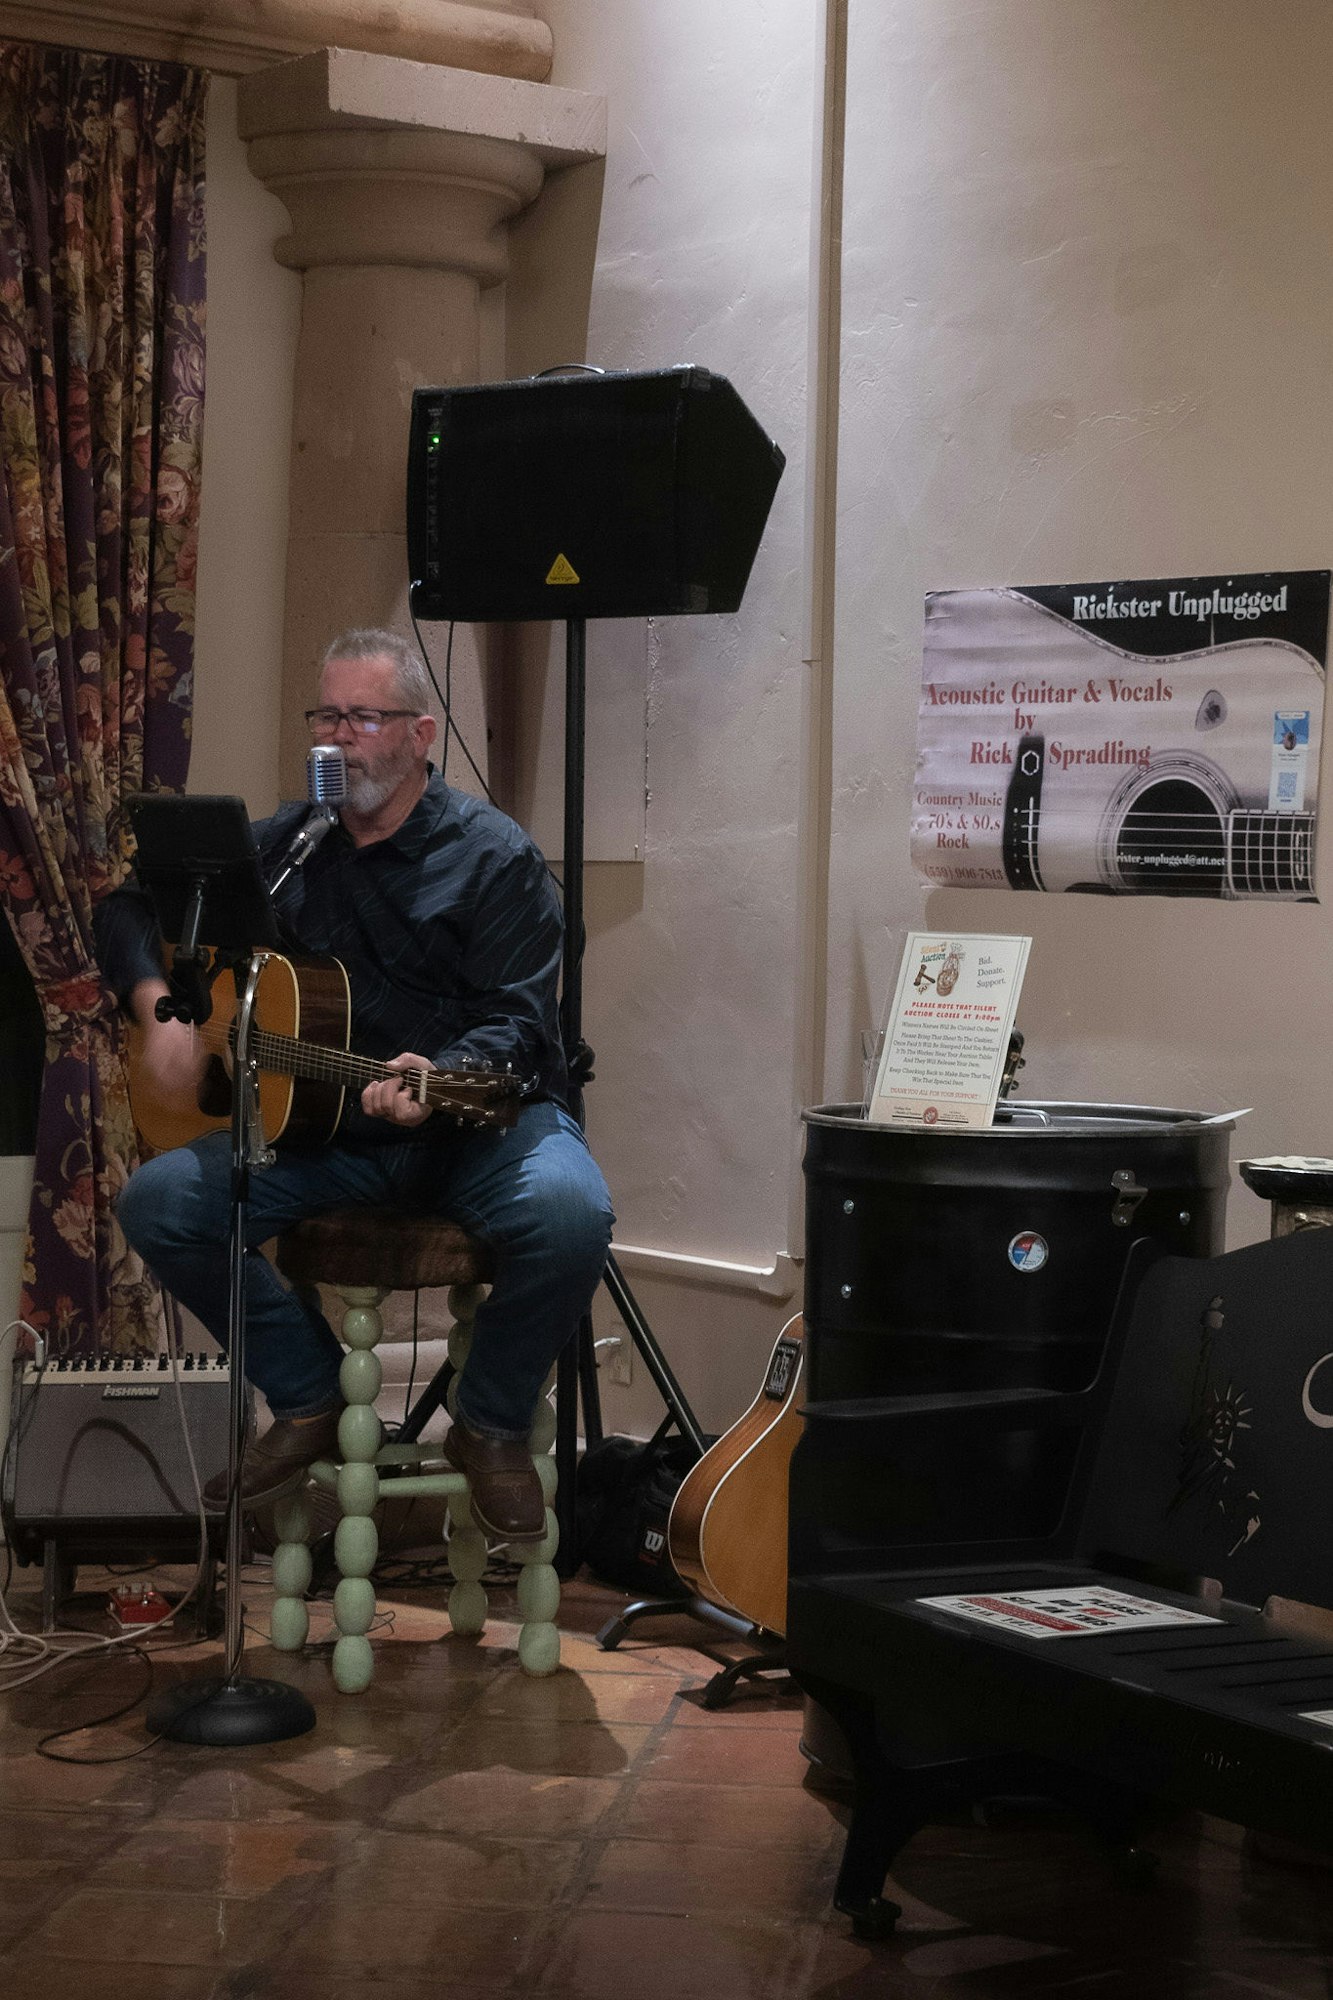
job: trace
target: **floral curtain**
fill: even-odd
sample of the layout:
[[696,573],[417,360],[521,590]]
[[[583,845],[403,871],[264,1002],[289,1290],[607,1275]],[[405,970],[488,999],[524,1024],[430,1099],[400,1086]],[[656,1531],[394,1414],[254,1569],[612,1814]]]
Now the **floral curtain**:
[[118,1016],[93,960],[91,911],[127,871],[127,795],[183,787],[188,764],[204,360],[204,75],[173,65],[0,43],[0,897],[42,1006],[47,1040],[22,1310],[57,1355],[154,1348],[161,1314],[155,1290],[113,1223],[111,1202],[136,1159]]

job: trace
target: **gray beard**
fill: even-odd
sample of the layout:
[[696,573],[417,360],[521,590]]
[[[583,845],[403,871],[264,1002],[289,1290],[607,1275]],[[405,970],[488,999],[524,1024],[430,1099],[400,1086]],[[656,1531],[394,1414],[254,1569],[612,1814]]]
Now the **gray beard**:
[[364,772],[348,771],[347,801],[357,814],[369,817],[381,807],[401,780],[402,774],[387,774],[377,779]]

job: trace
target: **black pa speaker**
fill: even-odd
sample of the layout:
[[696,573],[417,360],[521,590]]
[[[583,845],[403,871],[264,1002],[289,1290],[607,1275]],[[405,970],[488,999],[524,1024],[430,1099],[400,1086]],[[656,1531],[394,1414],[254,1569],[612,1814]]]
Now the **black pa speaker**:
[[509,382],[414,391],[409,454],[407,540],[416,615],[433,620],[510,621],[728,612],[738,609],[785,460],[725,378],[700,367],[682,366],[659,372],[540,376]]

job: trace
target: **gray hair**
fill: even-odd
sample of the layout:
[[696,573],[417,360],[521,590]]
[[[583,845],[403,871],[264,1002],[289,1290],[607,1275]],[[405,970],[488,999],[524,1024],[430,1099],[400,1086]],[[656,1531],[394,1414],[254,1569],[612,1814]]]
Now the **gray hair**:
[[396,696],[401,706],[415,714],[427,714],[430,709],[431,690],[425,667],[415,649],[395,632],[378,628],[356,628],[341,633],[330,645],[323,656],[322,667],[336,661],[355,661],[384,657],[392,663],[395,675]]

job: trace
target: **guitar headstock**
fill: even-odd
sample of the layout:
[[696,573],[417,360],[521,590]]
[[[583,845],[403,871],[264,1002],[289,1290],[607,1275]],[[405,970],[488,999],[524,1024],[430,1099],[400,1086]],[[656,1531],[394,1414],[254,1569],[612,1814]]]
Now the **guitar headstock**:
[[998,1095],[1001,1101],[1007,1099],[1017,1086],[1019,1071],[1026,1066],[1026,1060],[1022,1053],[1025,1045],[1023,1034],[1015,1028],[1010,1034]]
[[516,1121],[522,1096],[522,1081],[511,1072],[477,1067],[428,1072],[425,1079],[425,1100],[432,1108],[471,1123],[497,1127],[512,1127]]

